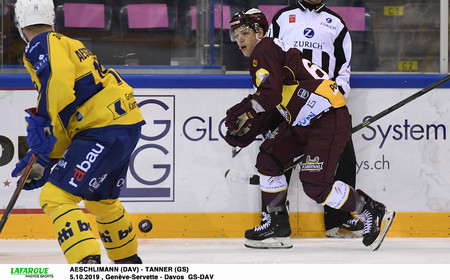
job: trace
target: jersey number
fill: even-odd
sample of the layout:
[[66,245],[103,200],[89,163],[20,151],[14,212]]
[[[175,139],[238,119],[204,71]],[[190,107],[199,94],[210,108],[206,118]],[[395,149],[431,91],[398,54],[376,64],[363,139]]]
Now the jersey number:
[[94,60],[94,67],[98,72],[99,76],[103,79],[107,76],[105,75],[111,74],[116,80],[119,85],[123,83],[123,81],[119,74],[114,71],[115,70],[109,69],[107,70],[103,68],[97,60]]
[[325,71],[315,64],[308,60],[303,58],[302,61],[303,65],[305,68],[311,75],[313,77],[316,79],[329,79],[329,77],[327,73]]

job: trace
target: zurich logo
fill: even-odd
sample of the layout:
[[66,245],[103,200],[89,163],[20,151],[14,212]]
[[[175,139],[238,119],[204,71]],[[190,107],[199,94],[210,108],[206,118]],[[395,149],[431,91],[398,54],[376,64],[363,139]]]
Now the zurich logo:
[[310,38],[314,37],[314,33],[313,29],[309,28],[306,28],[303,33],[306,38]]
[[326,22],[330,24],[332,21],[332,19],[331,18],[328,18],[327,17]]

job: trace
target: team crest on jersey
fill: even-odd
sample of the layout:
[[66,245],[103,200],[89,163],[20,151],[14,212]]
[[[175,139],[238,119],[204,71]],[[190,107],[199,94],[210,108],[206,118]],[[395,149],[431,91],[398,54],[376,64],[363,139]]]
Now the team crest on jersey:
[[253,67],[257,67],[258,66],[258,62],[255,58],[252,63]]
[[290,15],[289,16],[289,23],[295,23],[296,19],[296,15],[294,14]]
[[301,165],[301,170],[304,171],[321,171],[323,168],[323,162],[319,162],[320,160],[318,156],[314,157],[315,158],[311,160],[310,156],[309,154],[306,158],[305,163],[304,161]]

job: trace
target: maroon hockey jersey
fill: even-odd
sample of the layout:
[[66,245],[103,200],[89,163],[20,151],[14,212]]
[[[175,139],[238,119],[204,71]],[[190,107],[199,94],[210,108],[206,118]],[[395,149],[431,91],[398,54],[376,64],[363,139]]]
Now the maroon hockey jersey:
[[336,82],[329,80],[328,74],[319,67],[303,57],[301,51],[291,46],[276,38],[263,38],[256,46],[250,57],[249,66],[252,81],[257,90],[252,97],[262,106],[266,112],[276,107],[286,120],[290,124],[294,126],[305,126],[309,125],[311,120],[319,116],[333,107],[337,108],[345,106],[346,104],[343,94],[338,89]]

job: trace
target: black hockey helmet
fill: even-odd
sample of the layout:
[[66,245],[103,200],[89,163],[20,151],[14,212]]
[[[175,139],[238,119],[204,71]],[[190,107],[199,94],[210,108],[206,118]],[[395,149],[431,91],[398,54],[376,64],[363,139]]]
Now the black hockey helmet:
[[259,28],[262,28],[264,36],[267,31],[269,26],[266,18],[263,12],[258,9],[254,8],[250,8],[239,11],[235,13],[230,21],[230,37],[232,41],[235,41],[234,30],[243,26],[246,26],[252,29],[255,33],[259,32]]

